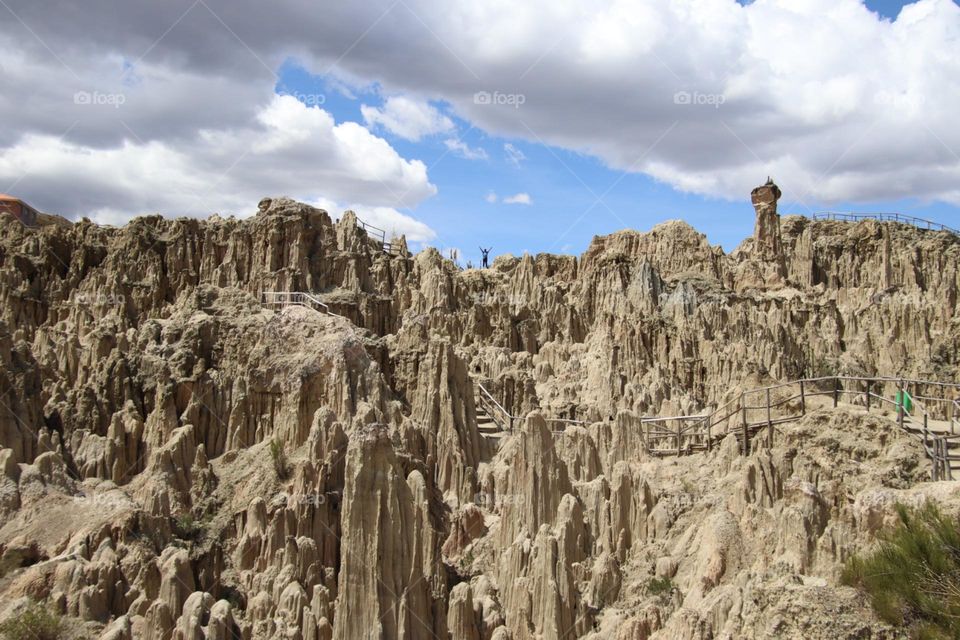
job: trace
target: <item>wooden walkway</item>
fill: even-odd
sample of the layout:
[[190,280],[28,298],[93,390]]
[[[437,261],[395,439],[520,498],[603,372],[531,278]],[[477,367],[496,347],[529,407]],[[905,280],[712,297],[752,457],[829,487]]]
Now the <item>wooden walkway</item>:
[[493,444],[498,447],[502,439],[513,432],[513,425],[514,419],[490,393],[483,385],[477,382],[474,391],[474,396],[477,420],[477,427],[480,435]]
[[[654,456],[678,456],[711,450],[732,433],[737,438],[742,454],[749,455],[751,442],[758,435],[765,434],[771,445],[778,425],[800,420],[810,411],[824,408],[862,411],[888,417],[921,443],[932,465],[931,476],[934,480],[953,480],[955,472],[960,475],[960,385],[923,380],[834,376],[830,377],[802,379],[746,391],[708,413],[696,415],[642,417],[638,421],[647,451]],[[481,383],[477,382],[478,424],[483,419],[487,436],[504,437],[522,423],[523,418],[511,415]],[[895,399],[902,390],[909,393],[913,406],[901,407]],[[548,418],[550,425],[577,424],[587,426],[585,421]]]

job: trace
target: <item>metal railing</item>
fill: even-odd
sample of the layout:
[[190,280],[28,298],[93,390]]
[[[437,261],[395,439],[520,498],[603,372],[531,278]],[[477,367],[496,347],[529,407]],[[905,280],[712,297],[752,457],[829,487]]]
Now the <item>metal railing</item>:
[[946,231],[960,236],[960,232],[941,223],[927,219],[897,213],[869,212],[819,212],[812,215],[813,220],[834,220],[854,222],[869,219],[905,223],[923,229],[938,231]]
[[287,291],[266,291],[261,293],[261,304],[268,306],[278,307],[282,308],[288,306],[300,306],[312,309],[325,314],[333,316],[338,315],[331,311],[329,306],[314,295],[305,292]]
[[370,238],[379,244],[382,251],[389,255],[394,255],[395,251],[392,243],[386,239],[386,231],[380,228],[365,222],[357,217],[357,226],[363,230]]

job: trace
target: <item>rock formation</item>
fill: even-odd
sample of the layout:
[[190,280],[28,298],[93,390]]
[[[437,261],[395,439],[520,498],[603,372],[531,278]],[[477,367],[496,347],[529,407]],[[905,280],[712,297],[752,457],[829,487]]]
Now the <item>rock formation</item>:
[[[779,190],[772,184],[756,189],[757,233],[728,255],[682,221],[596,238],[583,256],[500,256],[488,270],[462,270],[431,248],[411,256],[401,238],[390,255],[363,232],[349,211],[335,223],[326,212],[282,198],[269,198],[246,220],[138,218],[120,229],[87,223],[32,228],[0,220],[0,620],[36,599],[70,620],[72,637],[179,639],[527,638],[894,637],[857,592],[837,585],[841,564],[894,518],[894,503],[936,500],[952,511],[960,508],[954,485],[932,482],[921,446],[886,416],[851,406],[811,410],[804,419],[755,438],[746,457],[732,435],[709,452],[663,459],[644,445],[642,416],[706,412],[749,388],[781,380],[839,374],[956,379],[960,238],[892,223],[814,221],[775,213]],[[478,380],[515,417],[514,430],[495,439],[479,431]],[[271,307],[260,304],[262,291],[308,291],[328,306]]]
[[780,217],[777,211],[777,203],[782,194],[778,186],[768,177],[767,182],[763,185],[756,188],[751,192],[751,201],[755,209],[756,218],[753,239],[753,254],[758,260],[760,268],[763,272],[763,279],[769,284],[782,282],[787,274],[780,227]]
[[782,256],[782,248],[780,230],[780,220],[777,210],[777,203],[782,194],[779,188],[769,177],[767,182],[763,185],[754,189],[751,193],[751,201],[755,209],[756,215],[754,237],[755,247],[760,258],[770,259]]

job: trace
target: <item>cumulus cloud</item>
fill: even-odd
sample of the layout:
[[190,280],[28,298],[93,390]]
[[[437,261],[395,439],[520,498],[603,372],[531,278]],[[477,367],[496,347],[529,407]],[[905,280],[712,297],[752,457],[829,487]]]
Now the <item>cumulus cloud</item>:
[[403,159],[390,145],[355,122],[336,123],[328,111],[308,107],[291,96],[274,96],[248,125],[222,129],[202,129],[193,140],[145,141],[131,134],[118,145],[95,148],[47,134],[29,134],[0,152],[0,181],[16,183],[17,189],[42,194],[36,204],[47,210],[72,217],[87,215],[104,222],[119,223],[139,214],[159,211],[171,215],[205,216],[215,212],[244,215],[255,212],[257,200],[266,195],[288,195],[309,201],[321,197],[367,209],[380,221],[423,240],[432,237],[432,230],[393,209],[399,202],[417,203],[437,192],[422,161]]
[[503,201],[504,204],[509,204],[532,205],[532,198],[528,193],[522,192],[504,198]]
[[426,136],[453,131],[455,127],[451,120],[430,104],[413,100],[404,96],[390,96],[380,108],[361,105],[361,113],[368,127],[380,126],[396,136],[415,142]]
[[495,192],[491,191],[486,194],[484,199],[487,203],[494,204],[498,201],[498,196]]
[[[960,8],[951,0],[922,0],[904,7],[896,20],[881,19],[858,0],[758,0],[744,5],[728,0],[568,3],[533,0],[504,7],[461,0],[384,0],[328,6],[321,12],[308,0],[248,6],[224,0],[149,2],[6,0],[12,15],[0,24],[4,92],[0,102],[0,149],[8,161],[28,136],[48,136],[87,151],[178,153],[192,165],[210,163],[216,157],[192,158],[200,131],[242,132],[268,125],[256,120],[277,81],[272,73],[291,56],[313,72],[353,86],[376,86],[396,100],[408,95],[448,105],[451,112],[491,135],[592,155],[614,169],[648,174],[683,191],[739,199],[768,174],[779,180],[787,198],[806,203],[915,197],[960,203],[960,130],[954,123],[960,100],[960,57],[953,55],[960,32]],[[415,140],[447,125],[428,101],[393,109],[388,102],[368,109],[374,125]],[[71,100],[76,91],[126,92],[123,108],[80,108]],[[262,193],[281,172],[271,169],[272,151],[259,151],[266,159],[248,171]],[[143,141],[131,138],[121,120]]]

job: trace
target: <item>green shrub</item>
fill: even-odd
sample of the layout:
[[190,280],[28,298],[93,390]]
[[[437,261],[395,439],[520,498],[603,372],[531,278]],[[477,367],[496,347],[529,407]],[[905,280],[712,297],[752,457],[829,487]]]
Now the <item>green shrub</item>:
[[40,604],[34,602],[15,616],[0,624],[0,636],[5,640],[59,640],[63,633],[63,623],[60,617],[56,615]]
[[671,593],[674,586],[670,577],[665,577],[659,578],[652,578],[647,584],[647,590],[652,595],[667,595]]
[[285,450],[283,444],[274,439],[270,443],[270,451],[274,467],[277,477],[281,480],[286,480],[289,476],[289,467]]
[[194,540],[200,537],[203,532],[203,523],[199,521],[189,512],[185,512],[175,517],[174,521],[176,533],[185,540]]
[[870,553],[852,558],[845,567],[842,578],[844,583],[864,590],[870,597],[872,606],[883,621],[906,629],[911,637],[921,639],[960,638],[960,523],[944,516],[932,505],[912,511],[898,504],[899,523],[894,529],[880,534],[878,548]]

